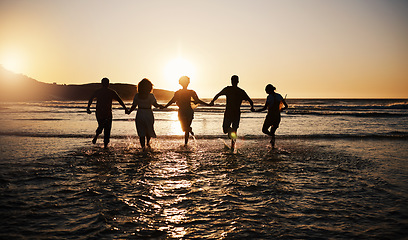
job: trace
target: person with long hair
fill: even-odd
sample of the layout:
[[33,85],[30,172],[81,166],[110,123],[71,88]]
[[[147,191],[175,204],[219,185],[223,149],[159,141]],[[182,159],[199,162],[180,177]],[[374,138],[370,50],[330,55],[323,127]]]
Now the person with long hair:
[[155,138],[156,134],[154,130],[154,117],[152,109],[152,106],[159,108],[163,108],[163,105],[158,104],[156,98],[152,92],[153,88],[153,84],[147,79],[145,78],[138,83],[138,93],[135,94],[132,105],[127,114],[129,114],[138,107],[137,112],[135,119],[136,128],[139,139],[142,148],[145,152],[147,144],[147,148],[151,148],[150,143],[151,138]]

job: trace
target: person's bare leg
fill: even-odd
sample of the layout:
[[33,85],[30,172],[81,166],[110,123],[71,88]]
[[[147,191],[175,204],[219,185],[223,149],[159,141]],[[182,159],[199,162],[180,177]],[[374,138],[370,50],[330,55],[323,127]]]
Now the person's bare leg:
[[234,150],[235,148],[237,138],[237,134],[236,130],[232,129],[231,130],[231,131],[229,135],[229,136],[231,139],[231,149]]
[[188,143],[189,133],[187,130],[185,133],[185,145],[189,144]]
[[147,148],[151,148],[150,141],[151,139],[152,138],[147,136],[146,138],[147,140],[147,145],[146,143],[147,147]]
[[97,139],[99,134],[96,134],[93,139],[92,142],[94,144],[96,144]]
[[275,148],[275,135],[272,135],[271,137],[271,141],[270,142],[273,149]]
[[270,132],[271,134],[271,140],[270,142],[272,146],[272,148],[275,148],[275,133],[277,129],[276,127],[272,127]]
[[236,139],[231,139],[231,150],[234,150],[235,148],[236,143]]
[[139,137],[140,144],[143,151],[145,150],[145,148],[146,142],[145,137]]
[[97,127],[95,135],[92,141],[93,144],[96,144],[98,137],[102,132],[104,128],[101,122],[98,121],[98,129]]

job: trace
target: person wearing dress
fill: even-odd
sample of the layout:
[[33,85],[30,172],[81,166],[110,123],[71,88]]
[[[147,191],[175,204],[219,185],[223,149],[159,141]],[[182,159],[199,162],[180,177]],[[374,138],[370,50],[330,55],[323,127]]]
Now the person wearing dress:
[[132,105],[127,114],[129,114],[138,107],[137,112],[135,120],[136,128],[139,138],[142,149],[146,151],[146,144],[149,149],[150,147],[150,142],[151,138],[155,138],[156,134],[154,130],[154,117],[152,109],[152,106],[156,107],[163,108],[163,106],[157,103],[156,99],[153,93],[152,94],[153,84],[147,79],[145,78],[138,83],[138,93],[135,94]]

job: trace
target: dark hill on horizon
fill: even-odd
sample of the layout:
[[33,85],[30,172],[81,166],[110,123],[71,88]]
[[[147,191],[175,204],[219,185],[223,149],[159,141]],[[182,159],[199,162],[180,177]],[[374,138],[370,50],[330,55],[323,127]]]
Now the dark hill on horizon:
[[[100,83],[78,84],[80,85],[50,84],[41,82],[21,74],[17,74],[7,70],[0,66],[0,101],[30,101],[63,100],[88,100],[92,93],[97,89],[101,87]],[[109,86],[117,92],[123,100],[132,100],[137,91],[137,86],[133,84],[114,83]],[[170,100],[175,92],[159,89],[154,89],[153,92],[158,100]]]

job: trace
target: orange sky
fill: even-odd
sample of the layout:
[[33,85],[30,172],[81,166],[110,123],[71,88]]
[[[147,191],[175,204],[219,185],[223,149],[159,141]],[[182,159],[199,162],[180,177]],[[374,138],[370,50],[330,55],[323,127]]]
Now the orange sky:
[[191,88],[197,91],[199,97],[211,97],[225,86],[230,84],[230,76],[236,74],[240,76],[240,85],[252,97],[265,97],[264,86],[271,82],[280,94],[288,94],[288,98],[408,98],[408,2],[401,0],[380,1],[376,0],[315,0],[305,1],[297,0],[279,1],[267,0],[229,1],[221,0],[187,1],[174,0],[128,1],[73,0],[69,1],[25,0],[1,0],[0,5],[0,64],[9,69],[44,82],[74,84],[97,82],[103,77],[108,77],[112,82],[136,83],[146,76],[159,88],[174,90],[179,89],[178,76],[186,74],[191,77]]

